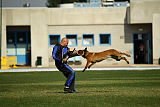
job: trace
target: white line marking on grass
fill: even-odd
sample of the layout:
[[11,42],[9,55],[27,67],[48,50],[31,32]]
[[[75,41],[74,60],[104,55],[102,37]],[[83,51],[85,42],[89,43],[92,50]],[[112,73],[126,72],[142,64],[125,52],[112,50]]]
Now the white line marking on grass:
[[[160,70],[160,67],[103,67],[101,68],[92,68],[85,70],[88,71],[86,70],[90,71],[93,70],[91,71],[97,70],[95,71],[99,70],[97,71],[104,70]],[[0,72],[29,72],[44,71],[58,71],[58,69],[54,68],[27,68],[23,69],[18,68],[16,69],[4,69],[2,70],[1,68]],[[84,69],[82,68],[73,68],[73,70],[77,71],[81,71]]]

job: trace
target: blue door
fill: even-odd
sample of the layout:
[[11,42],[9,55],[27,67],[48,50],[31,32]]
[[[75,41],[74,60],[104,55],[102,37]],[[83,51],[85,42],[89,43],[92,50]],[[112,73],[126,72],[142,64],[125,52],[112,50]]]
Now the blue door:
[[30,45],[30,32],[28,31],[7,31],[7,56],[17,56],[17,64],[22,64],[27,65],[28,63],[28,53],[27,53],[29,49]]
[[150,64],[151,62],[151,49],[152,51],[151,46],[152,48],[151,43],[151,39],[149,34],[145,33],[135,33],[133,36],[133,44],[134,58],[134,64]]

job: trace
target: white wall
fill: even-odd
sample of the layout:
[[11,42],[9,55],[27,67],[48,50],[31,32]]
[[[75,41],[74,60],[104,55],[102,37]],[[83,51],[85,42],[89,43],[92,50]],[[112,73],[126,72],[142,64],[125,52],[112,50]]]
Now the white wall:
[[137,23],[152,23],[153,18],[153,14],[156,13],[160,13],[160,0],[131,0],[130,3],[130,23],[134,24]]
[[160,59],[160,48],[159,50],[160,42],[160,14],[154,14],[153,17],[153,60],[156,65],[158,62],[159,57]]
[[125,21],[124,20],[126,16],[126,7],[120,7],[114,8],[110,7],[112,8],[64,8],[49,8],[48,11],[48,25],[84,25],[105,24],[124,24]]

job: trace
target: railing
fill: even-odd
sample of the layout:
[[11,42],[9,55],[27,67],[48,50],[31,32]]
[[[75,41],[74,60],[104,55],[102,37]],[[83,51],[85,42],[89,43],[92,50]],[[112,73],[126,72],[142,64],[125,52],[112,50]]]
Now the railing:
[[128,6],[128,2],[115,2],[112,0],[105,0],[101,2],[97,2],[85,3],[77,3],[79,2],[75,3],[77,2],[74,3],[74,7],[78,8],[82,8],[86,7],[84,8],[91,7],[127,7]]
[[13,68],[17,68],[16,64],[17,66],[17,57],[15,56],[8,56],[6,57],[1,57],[1,69],[8,69]]

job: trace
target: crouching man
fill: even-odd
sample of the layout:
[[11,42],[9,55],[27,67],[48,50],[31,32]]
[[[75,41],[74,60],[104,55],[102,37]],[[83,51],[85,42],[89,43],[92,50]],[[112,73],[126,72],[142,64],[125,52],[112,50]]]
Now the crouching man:
[[53,59],[55,60],[55,64],[58,70],[62,72],[67,79],[65,83],[65,86],[64,91],[67,92],[72,93],[76,92],[75,89],[75,73],[72,68],[68,65],[67,64],[67,58],[66,60],[68,49],[69,51],[68,44],[68,39],[66,38],[62,38],[61,43],[59,44],[57,44],[54,46],[52,56],[53,54]]

